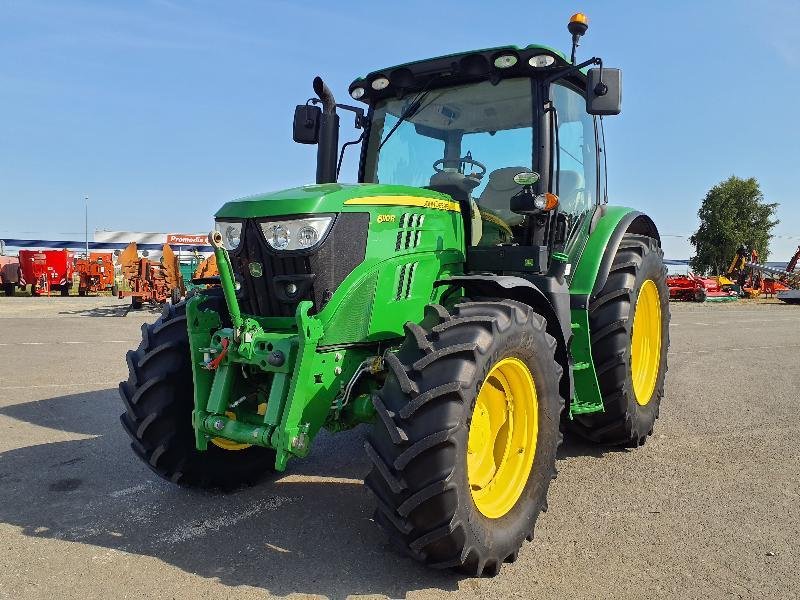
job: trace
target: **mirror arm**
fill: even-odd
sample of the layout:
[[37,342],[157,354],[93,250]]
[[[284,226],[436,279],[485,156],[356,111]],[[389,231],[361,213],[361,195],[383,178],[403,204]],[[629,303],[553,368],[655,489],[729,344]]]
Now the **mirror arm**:
[[[363,108],[342,104],[336,103],[335,106],[341,109],[350,111],[355,113],[355,118],[354,127],[357,129],[363,129],[368,120],[366,116]],[[307,103],[320,104],[323,102],[318,98],[310,98]]]
[[[598,65],[600,68],[602,76],[602,59],[597,57],[593,57],[579,64],[568,67],[566,69],[560,70],[544,80],[544,84],[547,85],[558,79],[562,78],[579,71],[584,68],[591,65]],[[598,95],[604,95],[603,93]]]

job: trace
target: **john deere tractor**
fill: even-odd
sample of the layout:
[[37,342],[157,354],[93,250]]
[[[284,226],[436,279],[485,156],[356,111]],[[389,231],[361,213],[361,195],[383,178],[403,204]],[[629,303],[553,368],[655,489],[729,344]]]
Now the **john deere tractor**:
[[[576,63],[575,48],[588,27],[585,15],[571,18],[572,58],[540,45],[497,47],[422,60],[373,72],[352,82],[348,95],[364,107],[338,104],[322,79],[314,79],[315,97],[295,109],[294,140],[317,145],[317,183],[226,203],[216,214],[216,228],[209,236],[219,268],[218,283],[171,307],[154,324],[144,327],[141,346],[127,355],[130,377],[119,386],[125,410],[121,420],[136,454],[157,474],[180,485],[235,488],[286,468],[289,459],[307,457],[321,428],[336,432],[367,423],[370,429],[363,449],[372,467],[364,482],[374,494],[377,521],[402,550],[425,564],[491,576],[531,538],[552,478],[564,427],[598,444],[638,446],[651,434],[663,393],[668,344],[668,297],[658,229],[645,213],[607,204],[603,116],[620,113],[621,75],[596,58]],[[337,183],[343,151],[360,144],[358,183]],[[339,148],[339,114],[353,114],[361,138]]]

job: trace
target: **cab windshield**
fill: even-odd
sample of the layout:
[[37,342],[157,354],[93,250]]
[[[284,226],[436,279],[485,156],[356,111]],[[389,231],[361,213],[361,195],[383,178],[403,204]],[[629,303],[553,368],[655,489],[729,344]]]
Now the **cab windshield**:
[[[533,169],[533,108],[531,80],[526,78],[502,80],[495,85],[488,81],[449,88],[431,90],[422,94],[381,101],[374,108],[364,164],[363,180],[367,182],[427,187],[448,193],[461,191],[474,199],[479,207],[498,212],[513,222],[522,218],[508,210],[509,200],[520,188],[513,180],[515,174]],[[420,104],[414,111],[414,101]]]

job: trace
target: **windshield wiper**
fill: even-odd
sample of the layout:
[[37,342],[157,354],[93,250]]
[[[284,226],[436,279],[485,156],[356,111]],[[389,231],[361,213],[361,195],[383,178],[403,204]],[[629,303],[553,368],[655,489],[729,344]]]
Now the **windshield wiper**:
[[380,150],[383,146],[403,122],[417,114],[421,108],[422,104],[430,93],[430,90],[423,90],[410,102],[400,115],[397,121],[381,142],[378,149]]

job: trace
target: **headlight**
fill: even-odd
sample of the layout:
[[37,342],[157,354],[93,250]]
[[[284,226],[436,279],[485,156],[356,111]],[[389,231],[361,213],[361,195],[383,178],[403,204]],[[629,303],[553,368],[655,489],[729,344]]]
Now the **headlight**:
[[231,251],[235,250],[240,245],[242,226],[242,222],[235,222],[217,221],[215,224],[215,229],[221,233],[223,241],[223,245],[226,250]]
[[325,236],[333,220],[332,216],[316,217],[288,220],[261,222],[260,226],[267,242],[273,249],[290,251],[295,250],[303,250],[311,248],[318,244]]

